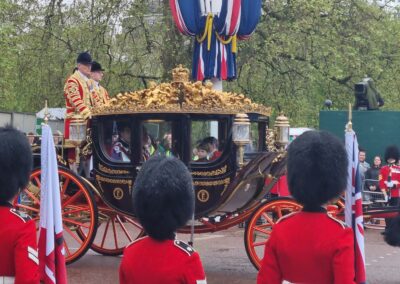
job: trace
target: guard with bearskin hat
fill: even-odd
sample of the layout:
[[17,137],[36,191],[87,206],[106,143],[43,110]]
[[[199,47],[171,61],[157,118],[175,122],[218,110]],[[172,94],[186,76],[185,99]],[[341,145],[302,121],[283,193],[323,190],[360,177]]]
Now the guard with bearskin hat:
[[[380,169],[379,180],[379,185],[382,191],[386,196],[390,195],[389,202],[389,206],[399,206],[400,196],[400,166],[397,165],[400,155],[398,147],[395,145],[391,145],[386,148],[384,157],[387,164]],[[386,227],[387,229],[392,218],[385,218]]]
[[144,164],[136,179],[133,190],[133,202],[135,213],[148,236],[138,239],[126,247],[120,268],[120,283],[143,284],[175,283],[206,284],[205,275],[199,255],[192,247],[185,243],[175,239],[175,233],[177,229],[185,225],[194,213],[194,194],[192,178],[186,166],[179,159],[168,157],[154,156]]
[[400,155],[398,147],[394,145],[386,147],[385,154],[385,160],[388,164],[381,168],[379,178],[379,185],[382,190],[385,194],[390,194],[389,206],[390,205],[394,206],[398,205],[400,196],[400,184],[399,186],[400,178],[400,166],[397,165]]
[[8,126],[4,127],[0,127],[0,241],[0,283],[39,283],[38,252],[37,252],[36,229],[35,222],[26,215],[13,208],[12,202],[21,190],[27,186],[32,166],[32,157],[31,148],[28,140],[23,133],[11,127]]
[[347,170],[348,163],[346,151],[342,142],[330,133],[322,131],[309,131],[302,134],[291,143],[288,148],[287,175],[289,190],[292,195],[303,207],[302,211],[284,216],[276,224],[266,244],[264,256],[258,276],[257,283],[281,283],[285,281],[292,283],[338,283],[345,284],[354,283],[355,274],[354,263],[354,239],[352,229],[347,227],[343,222],[332,217],[327,212],[326,206],[340,196],[346,188],[348,175]]

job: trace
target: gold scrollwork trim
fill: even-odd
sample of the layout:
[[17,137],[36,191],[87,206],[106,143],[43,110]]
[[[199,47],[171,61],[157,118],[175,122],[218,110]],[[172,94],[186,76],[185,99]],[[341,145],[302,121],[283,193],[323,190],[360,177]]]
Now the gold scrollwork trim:
[[112,179],[104,177],[97,175],[96,178],[97,181],[100,182],[105,182],[111,184],[128,184],[130,187],[132,184],[132,180],[122,179]]
[[197,186],[213,186],[224,185],[228,185],[230,182],[230,178],[226,178],[226,179],[214,181],[194,181],[194,185]]
[[227,169],[227,165],[225,165],[225,166],[219,169],[217,169],[212,171],[198,172],[200,171],[192,172],[193,177],[194,176],[216,176],[221,175],[226,173]]
[[116,170],[108,168],[101,164],[99,164],[99,170],[103,172],[108,174],[119,175],[129,174],[130,172],[126,170]]
[[96,106],[92,110],[92,115],[112,115],[120,113],[211,113],[224,114],[251,113],[258,113],[269,117],[271,113],[271,108],[255,103],[250,99],[241,94],[219,91],[214,89],[211,82],[204,83],[200,81],[194,82],[189,82],[189,70],[179,65],[173,72],[173,81],[168,83],[154,84],[150,84],[148,89],[131,92],[127,92],[118,94],[111,99],[107,105]]

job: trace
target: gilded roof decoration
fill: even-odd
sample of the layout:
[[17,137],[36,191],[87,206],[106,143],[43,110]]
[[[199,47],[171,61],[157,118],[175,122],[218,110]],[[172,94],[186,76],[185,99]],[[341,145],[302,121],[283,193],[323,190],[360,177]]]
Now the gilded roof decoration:
[[197,113],[220,114],[257,113],[267,116],[271,114],[271,109],[262,105],[254,103],[242,94],[214,90],[212,83],[208,81],[203,84],[201,81],[193,82],[189,82],[189,70],[180,65],[172,71],[173,77],[173,81],[169,83],[162,83],[158,85],[152,83],[148,89],[131,92],[120,93],[110,100],[108,104],[92,109],[92,115],[105,115],[135,113]]

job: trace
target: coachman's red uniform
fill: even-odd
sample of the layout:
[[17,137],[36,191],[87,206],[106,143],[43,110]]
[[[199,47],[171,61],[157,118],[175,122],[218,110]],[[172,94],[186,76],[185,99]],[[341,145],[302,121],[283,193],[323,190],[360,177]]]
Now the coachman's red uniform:
[[329,216],[324,209],[321,208],[321,212],[308,212],[304,211],[288,215],[280,219],[278,223],[274,226],[272,233],[266,244],[264,257],[257,281],[258,284],[280,284],[284,280],[293,283],[322,284],[347,284],[354,283],[355,272],[354,267],[354,238],[352,229],[346,227],[344,223]]
[[[382,191],[389,192],[390,190],[391,199],[395,198],[396,199],[400,198],[400,166],[394,165],[390,166],[385,166],[381,168],[379,176],[379,185],[382,190]],[[389,180],[389,175],[392,182],[398,180],[399,184],[393,184],[393,187],[390,187]]]
[[39,283],[38,257],[36,235],[36,229],[35,222],[24,216],[19,212],[12,208],[11,204],[1,202],[0,207],[0,283],[9,283],[22,284]]
[[106,105],[109,103],[110,98],[108,93],[106,89],[97,82],[91,79],[90,79],[88,83],[90,91],[91,91],[91,104],[93,107],[97,107],[101,106]]
[[79,71],[75,71],[66,81],[64,88],[64,95],[66,102],[66,114],[64,134],[66,139],[70,138],[69,137],[69,132],[70,120],[71,116],[76,114],[80,115],[84,119],[88,119],[90,115],[90,110],[91,102],[90,93],[87,81],[90,79],[84,77]]
[[205,275],[199,255],[194,249],[185,243],[177,240],[172,240],[158,241],[150,237],[145,237],[135,241],[126,247],[120,268],[120,283],[123,284],[179,284],[206,284],[206,280]]

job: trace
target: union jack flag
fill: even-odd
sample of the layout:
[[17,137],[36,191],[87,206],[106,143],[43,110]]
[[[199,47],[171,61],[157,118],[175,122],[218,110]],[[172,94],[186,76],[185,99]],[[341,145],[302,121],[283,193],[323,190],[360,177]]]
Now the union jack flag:
[[359,171],[359,162],[358,158],[359,152],[357,139],[355,131],[351,130],[346,132],[345,137],[346,150],[348,155],[348,177],[347,188],[345,194],[345,220],[347,225],[353,228],[355,239],[355,265],[356,283],[361,284],[366,283],[365,263],[364,242],[363,212],[362,211],[362,186],[361,177]]

